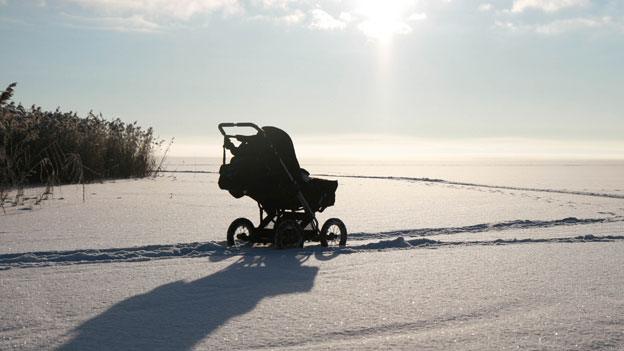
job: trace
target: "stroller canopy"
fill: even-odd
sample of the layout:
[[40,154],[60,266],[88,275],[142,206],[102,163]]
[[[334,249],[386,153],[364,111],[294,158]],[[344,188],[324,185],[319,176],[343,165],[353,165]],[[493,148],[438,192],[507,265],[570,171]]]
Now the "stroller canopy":
[[259,202],[262,207],[271,210],[296,210],[303,207],[297,195],[300,190],[313,212],[320,211],[334,204],[338,182],[309,177],[309,173],[300,167],[291,138],[287,133],[276,127],[266,126],[259,129],[257,134],[249,136],[231,136],[241,143],[237,146],[233,145],[226,136],[225,147],[230,150],[233,156],[229,164],[223,164],[220,169],[219,185],[221,189],[228,190],[234,197],[239,198],[246,195]]

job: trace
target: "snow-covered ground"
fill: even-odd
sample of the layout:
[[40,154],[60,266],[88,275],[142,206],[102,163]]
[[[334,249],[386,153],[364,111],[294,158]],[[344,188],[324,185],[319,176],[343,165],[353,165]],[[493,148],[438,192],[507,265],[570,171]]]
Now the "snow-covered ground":
[[[215,173],[168,173],[155,179],[127,180],[87,185],[84,193],[79,186],[57,187],[53,197],[36,206],[32,198],[0,215],[0,350],[92,350],[367,349],[478,350],[489,349],[624,350],[624,198],[622,165],[562,165],[546,171],[538,166],[502,167],[499,179],[481,166],[460,174],[454,168],[417,166],[396,169],[326,164],[312,167],[313,173],[330,174],[340,182],[336,205],[320,215],[320,220],[340,216],[351,231],[347,248],[326,250],[311,242],[302,250],[277,251],[269,247],[225,248],[225,231],[231,220],[245,215],[257,223],[257,206],[249,199],[236,200],[217,188]],[[215,165],[187,164],[169,169],[214,172]],[[29,189],[26,196],[35,196],[41,189]]]

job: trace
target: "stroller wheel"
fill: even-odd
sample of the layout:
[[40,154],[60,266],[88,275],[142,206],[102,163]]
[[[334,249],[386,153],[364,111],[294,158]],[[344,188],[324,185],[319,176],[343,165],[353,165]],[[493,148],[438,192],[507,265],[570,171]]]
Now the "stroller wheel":
[[345,246],[347,241],[347,230],[345,225],[340,219],[336,218],[329,218],[323,225],[321,231],[321,242],[322,246]]
[[238,218],[232,222],[228,228],[227,233],[227,246],[240,246],[245,242],[249,240],[254,230],[254,226],[252,222],[245,218]]
[[303,231],[300,225],[296,220],[292,219],[286,219],[279,222],[275,231],[274,244],[277,249],[296,248],[303,247]]

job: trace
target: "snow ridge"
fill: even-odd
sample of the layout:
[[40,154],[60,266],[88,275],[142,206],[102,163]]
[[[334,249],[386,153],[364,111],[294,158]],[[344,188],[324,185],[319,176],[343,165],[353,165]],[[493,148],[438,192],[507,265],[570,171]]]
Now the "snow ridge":
[[544,243],[575,243],[598,242],[610,242],[624,240],[624,235],[615,235],[597,236],[591,235],[585,235],[573,237],[541,238],[509,239],[484,240],[466,241],[451,241],[447,242],[422,238],[407,240],[402,236],[392,240],[384,240],[377,242],[356,246],[350,246],[347,250],[351,250],[355,252],[363,252],[371,250],[378,250],[399,249],[423,247],[436,248],[454,246],[487,246],[517,244]]
[[349,234],[349,240],[360,240],[381,239],[390,237],[407,236],[418,236],[422,237],[440,235],[449,235],[463,233],[477,233],[493,231],[500,231],[514,229],[545,228],[560,226],[582,225],[599,223],[618,222],[624,221],[624,218],[620,217],[594,218],[584,218],[568,217],[563,219],[551,220],[517,220],[495,223],[486,223],[457,227],[426,228],[416,229],[399,230],[376,233],[353,233]]
[[228,248],[222,243],[214,242],[142,246],[129,248],[92,249],[57,251],[32,252],[0,255],[0,270],[5,270],[14,267],[38,267],[54,265],[64,265],[98,263],[150,261],[159,259],[176,258],[192,258],[218,255],[222,256],[245,255],[272,255],[288,253],[318,254],[326,251],[338,254],[363,253],[369,251],[382,251],[398,249],[433,248],[464,246],[487,246],[517,244],[546,243],[574,243],[597,242],[610,242],[624,240],[624,235],[609,235],[605,236],[583,235],[585,236],[548,238],[508,239],[466,241],[441,241],[424,238],[406,239],[402,236],[391,240],[386,240],[341,248],[322,248],[318,246],[309,246],[303,249],[283,251],[274,249],[270,247],[265,248],[249,246],[238,248]]
[[163,245],[153,245],[125,248],[95,249],[89,249],[62,251],[52,251],[6,254],[0,254],[0,268],[8,266],[35,266],[55,264],[90,263],[113,262],[145,261],[157,259],[181,257],[200,257],[224,253],[228,250],[225,246],[212,242],[208,242],[202,243],[196,242],[194,243],[186,243]]

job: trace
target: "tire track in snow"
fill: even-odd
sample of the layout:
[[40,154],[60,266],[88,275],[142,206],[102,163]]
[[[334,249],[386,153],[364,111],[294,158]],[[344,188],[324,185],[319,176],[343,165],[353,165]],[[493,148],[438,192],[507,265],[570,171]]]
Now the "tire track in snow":
[[470,233],[477,233],[515,229],[549,228],[559,226],[583,225],[601,223],[620,222],[624,222],[624,217],[591,218],[579,219],[575,217],[567,217],[567,218],[555,220],[516,220],[497,223],[484,223],[480,224],[456,227],[427,228],[389,231],[377,233],[353,233],[349,234],[349,240],[362,240],[379,239],[402,236],[418,236],[423,237],[427,236],[461,234]]
[[47,251],[9,254],[0,254],[0,270],[4,267],[19,266],[17,267],[38,266],[42,266],[56,264],[74,264],[79,263],[83,264],[92,263],[121,262],[147,261],[152,260],[169,258],[192,257],[203,257],[212,255],[225,254],[229,249],[221,244],[213,242],[195,242],[191,243],[140,246],[127,248],[93,249],[84,249],[61,251]]
[[407,240],[401,237],[391,240],[384,240],[357,246],[350,246],[343,250],[352,250],[355,252],[364,252],[374,250],[381,251],[395,249],[424,248],[435,248],[457,246],[494,246],[516,244],[553,243],[576,243],[599,242],[611,242],[624,240],[624,235],[613,235],[597,236],[589,234],[580,236],[570,237],[544,238],[508,239],[483,240],[465,241],[442,241],[420,238]]
[[568,190],[562,189],[556,189],[538,188],[483,184],[475,183],[454,181],[432,178],[384,176],[349,175],[323,174],[315,174],[315,176],[339,178],[371,179],[390,180],[431,183],[469,187],[485,188],[490,189],[497,189],[519,191],[523,191],[551,193],[597,197],[620,199],[624,199],[624,195],[620,194],[593,192]]
[[18,268],[39,267],[55,265],[125,262],[136,262],[175,258],[194,258],[218,255],[222,256],[304,254],[310,255],[327,253],[336,254],[348,254],[401,249],[434,248],[465,246],[492,246],[516,244],[547,243],[575,243],[598,242],[611,242],[624,240],[624,235],[609,235],[605,236],[583,235],[585,236],[549,238],[507,239],[464,241],[441,241],[424,238],[408,239],[401,237],[391,240],[384,240],[355,246],[324,248],[313,246],[297,250],[293,249],[288,251],[248,246],[240,248],[229,248],[219,243],[214,242],[160,245],[154,245],[126,248],[98,249],[91,249],[60,251],[50,251],[8,254],[0,255],[0,270],[5,270],[14,267]]

